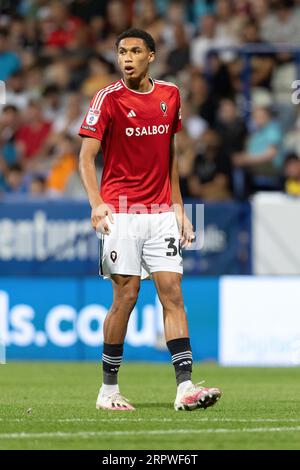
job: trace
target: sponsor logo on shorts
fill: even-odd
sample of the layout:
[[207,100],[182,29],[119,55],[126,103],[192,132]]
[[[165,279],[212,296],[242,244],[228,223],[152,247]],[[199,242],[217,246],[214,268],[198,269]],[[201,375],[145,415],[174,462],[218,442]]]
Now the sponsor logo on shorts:
[[112,252],[111,250],[110,257],[114,264],[117,259],[117,252],[113,250]]
[[160,134],[160,135],[164,134],[168,134],[170,125],[169,124],[165,125],[160,124],[162,125],[155,126],[157,125],[140,127],[133,128],[133,127],[128,128],[127,127],[125,132],[128,137],[132,136],[155,135]]

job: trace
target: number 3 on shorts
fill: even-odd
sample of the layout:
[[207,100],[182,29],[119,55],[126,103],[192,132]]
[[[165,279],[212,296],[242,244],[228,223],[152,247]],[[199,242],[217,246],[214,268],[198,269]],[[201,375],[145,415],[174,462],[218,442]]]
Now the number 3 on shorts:
[[169,237],[171,238],[165,238],[165,241],[169,243],[168,244],[167,248],[173,251],[168,251],[166,252],[166,256],[176,256],[178,252],[181,257],[182,255],[182,251],[181,247],[180,240],[178,240],[178,249],[177,246],[175,244],[176,239],[173,237]]

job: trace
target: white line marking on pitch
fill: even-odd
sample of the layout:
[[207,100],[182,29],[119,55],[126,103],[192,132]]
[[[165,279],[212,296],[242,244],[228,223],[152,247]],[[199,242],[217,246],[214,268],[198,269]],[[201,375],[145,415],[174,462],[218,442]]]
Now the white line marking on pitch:
[[0,439],[28,439],[51,438],[72,438],[79,437],[83,438],[96,437],[132,436],[179,434],[194,434],[217,433],[259,433],[282,432],[291,432],[300,431],[300,426],[294,427],[275,427],[269,428],[265,427],[261,428],[251,428],[229,429],[224,428],[216,429],[202,429],[200,430],[190,429],[155,430],[143,431],[80,431],[72,433],[73,432],[56,432],[34,433],[24,433],[26,432],[16,433],[0,434]]
[[189,422],[189,423],[194,422],[249,422],[255,423],[256,422],[300,422],[300,419],[289,418],[285,419],[284,418],[272,419],[250,419],[218,418],[203,418],[189,419],[181,418],[183,419],[165,418],[108,418],[92,418],[88,419],[76,418],[71,418],[67,419],[58,419],[57,422],[99,422],[161,422],[170,422],[174,423]]
[[255,418],[251,419],[233,418],[200,418],[188,419],[184,418],[180,419],[168,418],[69,418],[47,419],[39,419],[31,415],[26,418],[0,418],[0,422],[42,422],[57,423],[55,422],[64,423],[77,423],[75,422],[83,423],[87,422],[95,423],[114,422],[135,423],[142,422],[140,423],[155,422],[170,422],[174,423],[189,422],[231,422],[250,423],[287,422],[296,423],[300,422],[300,418]]

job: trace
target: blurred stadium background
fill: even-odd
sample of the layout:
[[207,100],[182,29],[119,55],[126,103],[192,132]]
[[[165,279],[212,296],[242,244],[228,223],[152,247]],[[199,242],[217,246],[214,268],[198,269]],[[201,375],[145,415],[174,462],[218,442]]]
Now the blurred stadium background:
[[[100,361],[103,321],[112,299],[110,282],[97,278],[98,250],[97,240],[90,226],[90,210],[79,179],[77,162],[80,140],[77,133],[90,99],[97,90],[119,78],[114,49],[115,36],[130,26],[147,29],[157,42],[157,57],[152,67],[151,76],[178,84],[182,98],[183,130],[177,138],[181,188],[186,204],[205,204],[205,239],[203,250],[187,251],[184,256],[185,275],[183,285],[195,361],[210,361],[229,366],[297,366],[300,362],[300,118],[298,96],[300,73],[300,0],[290,0],[100,0],[47,1],[43,0],[0,0],[0,79],[2,83],[0,126],[0,357],[3,362],[18,360]],[[161,307],[151,282],[145,282],[130,321],[125,350],[125,361],[169,362],[163,336]],[[102,170],[101,154],[97,162],[99,178]]]
[[[300,0],[81,0],[57,1],[35,0],[0,0],[0,362],[9,364],[0,370],[0,448],[64,448],[67,439],[69,448],[187,448],[298,448],[299,390],[296,385],[296,368],[300,362],[300,226],[300,115],[299,111],[300,65]],[[204,203],[204,248],[185,252],[183,290],[190,327],[196,375],[223,388],[222,405],[207,411],[204,420],[198,413],[175,419],[172,405],[174,381],[163,336],[161,307],[151,282],[144,282],[130,322],[125,347],[125,366],[120,369],[125,391],[139,407],[139,418],[120,422],[96,414],[93,405],[99,381],[103,321],[112,299],[111,283],[98,278],[98,243],[90,225],[90,210],[78,176],[77,163],[80,141],[77,132],[94,91],[119,78],[114,49],[115,37],[131,25],[148,30],[157,42],[157,57],[152,67],[152,77],[177,83],[182,95],[183,130],[177,137],[181,189],[186,203],[195,210],[197,204]],[[289,366],[284,369],[246,368],[242,366]],[[103,169],[101,154],[96,162],[99,178]],[[147,384],[147,390],[141,389],[141,375]],[[143,369],[141,361],[155,363]],[[240,429],[243,421],[253,428]],[[223,368],[211,363],[242,368]],[[157,406],[157,393],[163,401]],[[211,440],[212,426],[217,431]]]

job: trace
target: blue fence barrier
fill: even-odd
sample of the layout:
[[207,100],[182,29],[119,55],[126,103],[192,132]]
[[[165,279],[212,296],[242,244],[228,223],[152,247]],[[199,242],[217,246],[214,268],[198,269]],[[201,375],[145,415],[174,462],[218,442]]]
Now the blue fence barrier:
[[[112,299],[111,282],[97,278],[83,278],[78,277],[60,278],[39,277],[25,278],[0,277],[0,333],[6,344],[7,362],[14,359],[31,360],[100,360],[103,341],[102,330],[103,322]],[[218,350],[219,280],[213,278],[191,279],[183,280],[183,289],[185,305],[189,321],[190,333],[193,349],[194,360],[218,360]],[[149,281],[143,281],[137,305],[132,314],[129,324],[125,347],[125,360],[146,361],[169,361],[170,357],[165,345],[163,334],[162,311],[153,283]]]
[[[90,209],[87,201],[61,200],[48,200],[38,201],[14,198],[2,201],[0,205],[0,275],[89,275],[96,275],[98,267],[98,241],[90,225]],[[184,252],[184,270],[187,275],[251,274],[251,206],[247,203],[243,204],[235,202],[230,203],[208,204],[204,205],[204,247],[199,251]],[[199,200],[185,201],[195,207]]]

